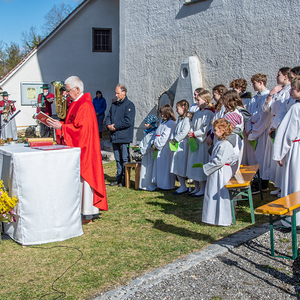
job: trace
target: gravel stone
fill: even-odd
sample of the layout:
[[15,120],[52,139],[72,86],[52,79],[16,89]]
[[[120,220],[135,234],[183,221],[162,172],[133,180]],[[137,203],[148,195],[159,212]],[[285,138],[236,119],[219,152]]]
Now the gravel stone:
[[[300,299],[300,258],[293,260],[277,257],[271,257],[270,250],[270,239],[269,224],[265,224],[258,227],[244,230],[220,241],[173,263],[163,268],[155,270],[137,278],[127,285],[102,294],[96,300],[124,299],[133,300],[181,299],[196,299],[223,300],[240,299],[244,300],[267,299]],[[292,255],[292,241],[291,234],[274,229],[275,250],[277,255]],[[298,242],[300,237],[300,231],[297,231]]]

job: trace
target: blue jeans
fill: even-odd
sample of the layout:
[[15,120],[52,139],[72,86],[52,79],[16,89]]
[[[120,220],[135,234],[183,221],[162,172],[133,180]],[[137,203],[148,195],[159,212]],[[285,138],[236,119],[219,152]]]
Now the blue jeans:
[[103,131],[103,122],[105,115],[106,114],[102,114],[95,117],[97,117],[98,129],[98,131],[101,132]]
[[129,142],[128,144],[118,143],[112,143],[114,154],[114,155],[116,162],[117,169],[116,180],[119,182],[123,181],[121,180],[124,179],[125,181],[125,163],[130,162],[129,146]]

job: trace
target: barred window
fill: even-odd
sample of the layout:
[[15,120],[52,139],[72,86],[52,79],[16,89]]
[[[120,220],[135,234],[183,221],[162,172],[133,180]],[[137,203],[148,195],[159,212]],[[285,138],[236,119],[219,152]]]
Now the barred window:
[[93,52],[112,52],[112,29],[94,28],[93,29]]

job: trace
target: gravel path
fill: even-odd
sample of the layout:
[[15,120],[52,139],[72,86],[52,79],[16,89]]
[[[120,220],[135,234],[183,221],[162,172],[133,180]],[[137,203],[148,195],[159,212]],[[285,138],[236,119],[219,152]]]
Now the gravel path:
[[[243,231],[207,247],[201,251],[194,253],[163,268],[155,270],[135,279],[126,286],[102,294],[97,300],[120,299],[142,300],[147,299],[207,299],[211,300],[240,299],[300,299],[300,260],[299,256],[295,261],[270,256],[270,246],[269,223],[264,225]],[[282,254],[291,254],[291,234],[274,230],[275,248]],[[300,231],[297,231],[298,241],[300,237]]]

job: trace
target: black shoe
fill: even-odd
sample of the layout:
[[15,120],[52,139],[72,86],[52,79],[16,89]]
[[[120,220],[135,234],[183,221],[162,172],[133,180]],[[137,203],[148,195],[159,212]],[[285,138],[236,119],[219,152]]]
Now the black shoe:
[[251,187],[251,191],[252,195],[260,193],[259,187],[255,185],[254,185],[252,186]]
[[198,195],[194,194],[190,196],[193,197],[197,197],[198,198],[199,197],[203,197],[204,195],[205,194]]
[[188,192],[188,188],[186,191],[178,193],[177,191],[176,191],[171,194],[175,195],[179,195],[186,194]]
[[122,187],[123,186],[124,188],[125,184],[125,180],[123,180],[117,184],[119,185],[117,186]]
[[109,185],[111,186],[115,186],[119,184],[120,182],[116,180],[116,181],[111,182]]

